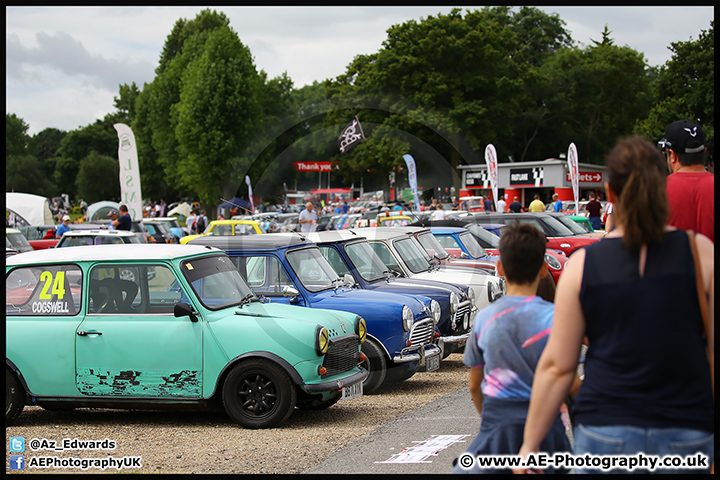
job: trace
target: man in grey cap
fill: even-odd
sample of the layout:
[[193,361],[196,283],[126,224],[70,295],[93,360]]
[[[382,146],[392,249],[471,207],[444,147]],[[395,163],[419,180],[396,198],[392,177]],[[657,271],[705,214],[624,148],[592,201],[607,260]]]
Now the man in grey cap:
[[706,171],[704,165],[706,146],[705,134],[700,126],[690,121],[683,120],[672,123],[668,126],[664,137],[657,144],[666,160],[671,174],[667,177],[667,191],[670,210],[668,224],[679,229],[690,230],[704,234],[714,242],[714,175]]

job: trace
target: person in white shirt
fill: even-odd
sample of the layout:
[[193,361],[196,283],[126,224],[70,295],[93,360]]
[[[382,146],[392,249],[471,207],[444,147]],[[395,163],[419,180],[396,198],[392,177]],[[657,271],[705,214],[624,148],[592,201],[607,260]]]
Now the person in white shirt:
[[443,209],[443,205],[440,203],[437,204],[437,208],[433,213],[433,220],[444,220],[446,217],[445,212]]
[[506,203],[503,197],[500,197],[500,198],[497,203],[497,211],[501,213],[505,213],[506,209]]

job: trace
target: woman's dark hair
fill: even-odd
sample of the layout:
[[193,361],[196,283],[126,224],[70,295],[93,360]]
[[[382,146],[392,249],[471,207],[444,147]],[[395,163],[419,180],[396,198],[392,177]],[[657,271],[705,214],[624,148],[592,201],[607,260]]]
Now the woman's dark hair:
[[626,139],[620,140],[608,155],[607,160],[609,186],[616,194],[617,200],[613,207],[617,222],[623,226],[624,232],[623,242],[628,249],[635,249],[652,241],[661,241],[669,215],[669,207],[666,190],[666,174],[667,166],[658,150],[649,142],[636,136]]

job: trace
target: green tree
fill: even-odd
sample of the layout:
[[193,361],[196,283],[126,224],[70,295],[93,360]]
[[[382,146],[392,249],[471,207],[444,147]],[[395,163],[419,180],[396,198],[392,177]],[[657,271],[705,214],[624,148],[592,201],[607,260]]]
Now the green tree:
[[[382,49],[374,54],[357,56],[346,72],[328,85],[327,94],[336,109],[328,114],[327,125],[345,124],[355,114],[346,112],[361,109],[363,126],[368,122],[367,141],[374,142],[371,124],[384,125],[403,131],[437,151],[454,168],[462,159],[474,163],[481,160],[480,152],[489,142],[495,145],[501,158],[524,149],[524,143],[519,143],[524,128],[532,127],[542,112],[529,116],[518,126],[517,120],[539,101],[529,95],[542,79],[536,71],[544,58],[571,43],[564,24],[556,15],[550,16],[533,7],[526,7],[515,13],[509,7],[488,7],[463,14],[457,8],[447,15],[430,16],[418,22],[413,20],[390,27]],[[381,158],[376,158],[373,172],[383,176],[387,174]],[[351,151],[345,163],[352,163],[358,154]],[[394,159],[394,167],[405,165],[401,156]],[[455,184],[459,188],[459,176],[454,175]]]
[[556,148],[565,148],[571,141],[577,144],[580,162],[603,163],[606,155],[618,138],[630,134],[637,119],[646,117],[652,104],[650,77],[647,66],[642,54],[628,47],[618,47],[613,44],[606,27],[602,41],[583,49],[565,49],[548,58],[543,70],[551,80],[550,87],[561,94],[554,97],[549,106],[557,120],[542,133],[556,139]]
[[93,150],[80,161],[76,182],[77,192],[78,197],[82,198],[90,204],[104,200],[118,201],[120,197],[119,166],[117,158],[99,154]]
[[123,84],[119,85],[119,96],[114,97],[114,105],[120,115],[119,120],[121,122],[130,125],[135,116],[135,103],[140,93],[134,81],[131,85]]
[[[63,138],[66,136],[67,132],[54,128],[47,128],[34,135],[31,139],[29,149],[37,159],[44,177],[51,180],[55,170],[57,159],[57,152],[60,147]],[[59,195],[60,193],[54,183],[50,182],[53,188],[44,195],[48,197],[53,197]]]
[[[234,194],[244,177],[239,176],[249,167],[249,160],[246,155],[254,134],[262,119],[262,107],[259,103],[261,80],[253,64],[249,49],[240,42],[237,35],[227,26],[208,33],[207,39],[203,39],[201,52],[190,61],[183,75],[180,93],[180,101],[171,107],[171,118],[178,146],[177,150],[180,158],[177,164],[182,184],[193,187],[201,202],[209,206],[216,206],[220,201],[220,197]],[[192,50],[199,51],[201,45],[195,45]],[[196,37],[192,37],[188,42],[194,42]]]
[[673,42],[669,48],[673,53],[672,57],[659,71],[654,85],[656,102],[648,116],[637,123],[634,131],[652,141],[656,141],[661,138],[670,123],[683,119],[695,121],[703,127],[708,141],[707,161],[712,161],[714,153],[714,20],[708,30],[702,30],[697,39],[684,42]]
[[9,192],[13,191],[23,193],[29,193],[44,196],[50,196],[54,186],[43,172],[37,159],[31,155],[7,155],[6,160],[5,174],[6,176],[6,191]]
[[30,138],[27,134],[28,126],[25,121],[14,114],[6,114],[6,156],[11,155],[20,155],[25,154],[30,140]]

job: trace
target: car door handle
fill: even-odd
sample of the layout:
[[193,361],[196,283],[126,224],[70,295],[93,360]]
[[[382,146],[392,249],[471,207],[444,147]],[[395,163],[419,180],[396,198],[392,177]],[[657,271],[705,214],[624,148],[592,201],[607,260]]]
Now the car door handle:
[[102,333],[100,332],[92,331],[88,332],[84,331],[79,331],[78,330],[77,335],[81,336],[94,335],[102,335]]

